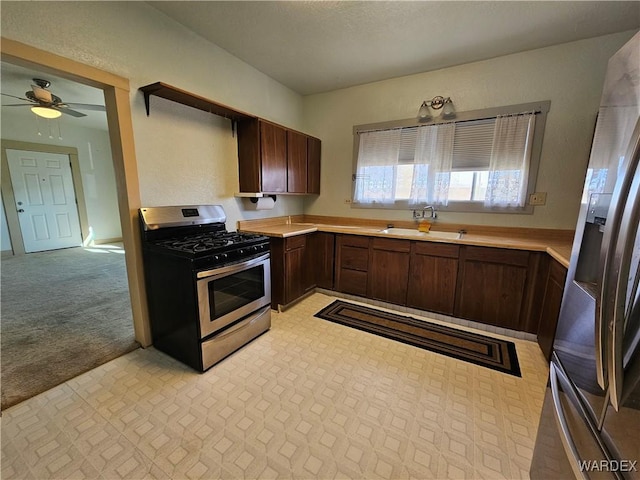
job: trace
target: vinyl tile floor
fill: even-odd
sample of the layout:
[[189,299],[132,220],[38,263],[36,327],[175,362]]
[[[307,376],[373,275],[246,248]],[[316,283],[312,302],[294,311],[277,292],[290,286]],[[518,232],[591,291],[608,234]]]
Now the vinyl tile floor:
[[548,372],[546,362],[536,343],[515,339],[523,376],[519,378],[315,318],[314,314],[335,299],[317,292],[284,313],[273,313],[271,330],[201,375],[153,348],[136,350],[2,412],[1,421],[1,479],[227,479],[278,478],[315,479],[349,478],[376,479],[429,478],[527,479]]

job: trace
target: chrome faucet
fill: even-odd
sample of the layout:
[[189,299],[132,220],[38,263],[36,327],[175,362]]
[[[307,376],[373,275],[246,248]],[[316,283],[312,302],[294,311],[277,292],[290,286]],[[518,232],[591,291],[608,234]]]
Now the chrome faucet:
[[426,205],[428,206],[423,207],[422,216],[422,218],[425,218],[427,216],[425,215],[428,210],[431,210],[431,214],[430,214],[429,218],[436,219],[437,217],[437,215],[435,207],[430,205]]

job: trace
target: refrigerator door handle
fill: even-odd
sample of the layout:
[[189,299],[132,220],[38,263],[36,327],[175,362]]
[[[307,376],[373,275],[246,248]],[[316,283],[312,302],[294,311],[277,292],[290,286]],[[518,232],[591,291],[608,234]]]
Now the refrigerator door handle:
[[635,168],[634,162],[637,154],[638,142],[640,138],[640,121],[637,121],[629,148],[625,157],[626,163],[624,173],[615,186],[607,218],[599,259],[599,294],[596,300],[595,328],[596,366],[597,381],[601,388],[606,390],[610,381],[609,375],[612,371],[611,362],[615,342],[611,337],[610,332],[613,328],[615,321],[615,309],[619,279],[619,273],[620,264],[616,256],[621,234],[622,218],[625,212],[626,202],[634,178]]
[[560,399],[560,388],[558,375],[562,373],[557,370],[553,360],[550,364],[550,385],[554,407],[553,410],[556,421],[560,431],[560,437],[569,462],[576,478],[587,480],[589,478],[586,474],[580,467],[580,463],[581,459],[574,441],[573,441]]
[[[550,387],[553,404],[553,411],[559,430],[561,441],[570,464],[576,478],[586,479],[590,478],[585,469],[580,467],[584,464],[584,460],[580,456],[577,446],[574,441],[560,396],[561,389],[590,433],[586,433],[596,442],[593,446],[599,450],[602,459],[611,462],[614,458],[605,444],[598,428],[594,422],[574,384],[570,380],[555,353],[553,353],[550,365]],[[620,480],[624,478],[621,472],[612,472],[613,477]]]
[[[638,121],[632,141],[627,152],[627,171],[624,178],[631,177],[631,183],[626,191],[628,200],[621,215],[619,226],[619,232],[611,260],[612,267],[610,271],[615,275],[615,281],[611,286],[614,293],[607,306],[611,320],[609,324],[610,345],[608,355],[608,373],[611,403],[615,410],[619,411],[622,401],[624,382],[624,353],[626,324],[633,306],[638,272],[629,292],[629,283],[630,269],[634,246],[640,220],[640,172],[638,171],[640,158],[640,121]],[[633,294],[627,307],[627,298],[629,293]]]

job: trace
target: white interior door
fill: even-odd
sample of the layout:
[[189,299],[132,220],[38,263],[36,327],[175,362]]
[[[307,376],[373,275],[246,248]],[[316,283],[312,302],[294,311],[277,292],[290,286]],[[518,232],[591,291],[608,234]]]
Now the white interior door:
[[81,232],[70,163],[68,155],[7,149],[7,157],[20,225],[26,253],[78,246],[82,244]]

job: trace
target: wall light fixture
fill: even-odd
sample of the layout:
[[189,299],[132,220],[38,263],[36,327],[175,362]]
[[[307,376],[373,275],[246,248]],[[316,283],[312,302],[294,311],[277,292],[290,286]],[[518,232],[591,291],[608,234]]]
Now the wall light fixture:
[[441,116],[446,119],[453,118],[455,117],[455,110],[452,101],[449,97],[436,96],[429,100],[423,101],[419,109],[417,117],[420,122],[426,122],[432,120],[431,109],[435,111],[442,109]]

